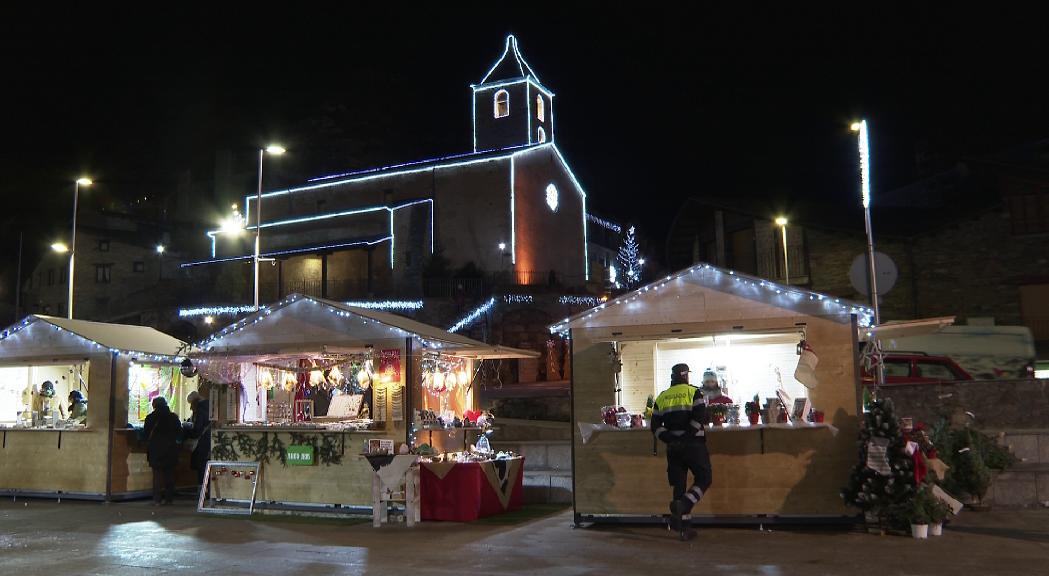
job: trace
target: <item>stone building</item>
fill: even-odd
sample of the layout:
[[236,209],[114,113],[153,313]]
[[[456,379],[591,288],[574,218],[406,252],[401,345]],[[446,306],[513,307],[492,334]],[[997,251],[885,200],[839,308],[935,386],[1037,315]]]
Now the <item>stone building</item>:
[[[882,320],[955,315],[958,323],[1028,326],[1033,331],[1042,358],[1049,353],[1049,139],[987,157],[969,159],[950,170],[893,191],[874,194],[872,216],[876,250],[890,256],[898,271],[895,286],[881,297]],[[781,230],[773,221],[778,215],[758,202],[694,196],[680,207],[667,237],[667,259],[674,270],[702,260],[782,282],[786,281]],[[867,299],[851,283],[849,273],[855,259],[865,253],[866,243],[861,209],[797,201],[788,217],[787,253],[790,283],[859,301]]]

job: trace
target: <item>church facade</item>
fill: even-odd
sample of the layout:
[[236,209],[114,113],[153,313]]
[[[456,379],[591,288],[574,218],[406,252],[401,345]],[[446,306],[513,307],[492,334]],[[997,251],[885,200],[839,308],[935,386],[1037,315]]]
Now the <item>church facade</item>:
[[[263,301],[272,301],[308,283],[320,282],[319,294],[335,298],[419,294],[427,267],[437,254],[454,270],[472,263],[485,273],[498,273],[520,285],[554,284],[579,290],[602,280],[603,266],[598,255],[591,259],[588,246],[588,225],[603,221],[588,215],[586,192],[555,143],[554,94],[544,86],[523,57],[513,36],[507,37],[502,55],[477,84],[471,86],[473,150],[462,154],[316,178],[293,188],[265,191],[261,196],[261,254],[275,262],[259,267]],[[192,274],[195,269],[251,263],[259,203],[254,194],[244,198],[246,233],[235,239],[219,230],[209,231],[211,257],[183,265]]]

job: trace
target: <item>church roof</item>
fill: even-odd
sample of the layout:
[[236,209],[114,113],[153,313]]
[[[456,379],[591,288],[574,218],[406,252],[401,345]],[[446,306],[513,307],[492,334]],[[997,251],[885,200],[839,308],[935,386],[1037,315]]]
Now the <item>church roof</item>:
[[507,36],[504,51],[500,58],[480,81],[479,85],[513,79],[530,77],[540,84],[539,78],[524,59],[519,50],[516,39],[512,34]]

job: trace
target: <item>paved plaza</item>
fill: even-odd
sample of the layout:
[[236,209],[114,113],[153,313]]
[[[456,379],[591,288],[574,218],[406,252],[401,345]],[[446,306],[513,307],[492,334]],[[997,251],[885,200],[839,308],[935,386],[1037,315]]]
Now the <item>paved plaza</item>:
[[106,575],[183,573],[233,575],[435,574],[450,575],[548,574],[552,575],[689,573],[774,576],[792,574],[904,575],[945,574],[960,570],[982,576],[1037,573],[1049,557],[1049,510],[966,512],[938,538],[923,541],[845,530],[726,528],[700,528],[697,539],[683,544],[655,525],[615,525],[573,529],[569,510],[535,509],[505,520],[491,519],[472,524],[424,523],[410,529],[401,524],[374,528],[368,522],[342,519],[264,516],[251,519],[196,514],[191,500],[179,500],[175,506],[154,508],[145,502],[111,503],[0,499],[0,563],[5,574],[32,575],[93,574]]

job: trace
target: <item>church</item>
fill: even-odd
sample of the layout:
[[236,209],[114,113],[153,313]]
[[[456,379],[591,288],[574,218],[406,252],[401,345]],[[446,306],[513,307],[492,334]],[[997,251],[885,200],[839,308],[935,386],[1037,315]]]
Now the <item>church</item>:
[[[596,238],[608,238],[618,225],[588,214],[586,192],[556,144],[554,93],[546,87],[522,55],[515,36],[507,36],[502,53],[477,84],[471,85],[473,150],[454,155],[320,177],[294,187],[262,192],[260,203],[254,194],[244,197],[245,233],[237,240],[217,229],[207,232],[211,249],[208,259],[182,265],[191,270],[251,261],[257,211],[261,208],[261,255],[274,263],[260,267],[261,301],[273,301],[288,293],[305,291],[335,299],[419,295],[427,266],[437,254],[452,271],[471,263],[487,274],[498,274],[518,285],[554,284],[576,290],[601,284],[610,250],[592,243],[589,228],[598,228]],[[317,284],[320,290],[302,289]]]

